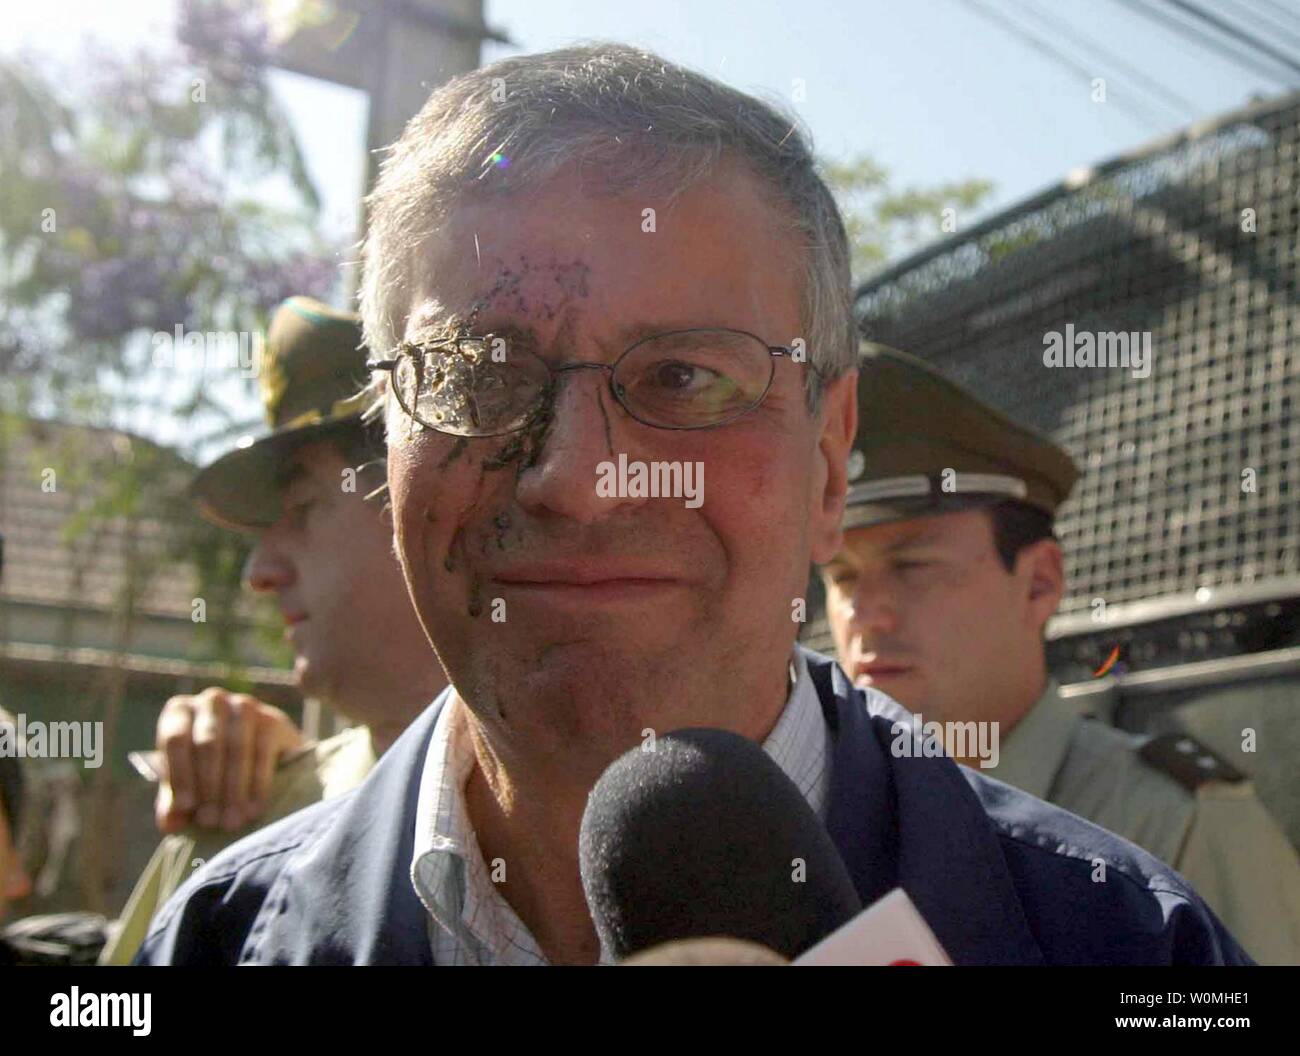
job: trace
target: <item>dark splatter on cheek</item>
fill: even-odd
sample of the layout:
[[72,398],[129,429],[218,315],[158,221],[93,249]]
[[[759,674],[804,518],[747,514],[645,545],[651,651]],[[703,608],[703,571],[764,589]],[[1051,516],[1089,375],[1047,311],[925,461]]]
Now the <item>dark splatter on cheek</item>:
[[489,526],[485,526],[478,537],[478,552],[486,558],[494,542],[497,550],[504,550],[508,548],[509,530],[512,523],[508,513],[502,512],[492,518]]
[[[449,452],[441,458],[437,464],[437,470],[444,470],[454,463],[460,460],[468,449],[468,439],[464,437],[456,437],[455,442]],[[454,572],[455,568],[453,554],[460,536],[458,532],[450,542],[442,563],[445,570],[449,573]],[[425,521],[431,524],[435,522],[435,515],[432,507],[426,507],[424,514]]]
[[508,441],[499,448],[495,454],[485,459],[482,464],[482,468],[486,471],[493,471],[501,469],[510,463],[520,458],[523,452],[523,433],[512,434]]
[[[470,578],[467,605],[467,613],[472,618],[476,618],[482,613],[482,581],[474,572],[471,564],[467,569]],[[444,557],[443,566],[448,573],[454,573],[457,564],[453,559],[453,553],[464,550],[464,537],[461,531],[457,531],[450,544]]]
[[[475,301],[463,322],[455,328],[459,336],[473,333],[483,312],[488,309],[526,316],[532,307],[536,316],[554,320],[567,302],[589,296],[588,276],[591,268],[580,259],[561,264],[553,258],[549,262],[535,263],[521,255],[517,269],[508,267],[499,272],[491,289]],[[553,378],[539,397],[538,410],[525,428],[509,436],[493,454],[482,459],[479,468],[479,493],[483,491],[486,474],[514,465],[517,476],[537,463],[543,450],[554,414],[556,387]],[[522,290],[526,275],[548,271],[559,296],[545,294],[540,304],[531,305]],[[500,512],[491,522],[495,532],[486,532],[480,541],[480,552],[486,554],[494,537],[498,550],[508,549],[510,522],[508,514]],[[483,583],[475,577],[470,584],[467,612],[473,619],[483,612]],[[457,437],[456,442],[436,465],[443,471],[463,457],[468,448],[467,438]],[[442,567],[449,573],[455,572],[454,552],[463,541],[459,531],[449,545]],[[426,520],[433,521],[431,509],[426,511]],[[607,440],[610,425],[606,416]]]
[[468,442],[465,437],[457,437],[452,449],[438,462],[437,467],[440,470],[445,469],[451,464],[459,459],[463,454],[467,447]]
[[524,429],[512,434],[494,455],[484,460],[483,470],[492,471],[501,469],[515,462],[517,474],[535,465],[543,449],[548,431],[553,418],[556,386],[549,382],[547,388],[540,398],[538,410]]
[[554,411],[555,388],[551,385],[542,406],[524,433],[525,445],[523,464],[516,471],[521,473],[524,468],[532,468],[540,457],[553,419]]
[[[474,547],[482,557],[487,557],[494,543],[498,550],[506,550],[509,544],[512,521],[509,512],[502,510],[488,519],[477,521],[482,526],[472,530],[469,534],[458,531],[452,541],[444,560],[444,567],[447,572],[453,572],[456,566],[452,553],[463,553]],[[468,585],[467,613],[472,619],[482,615],[484,607],[484,580],[476,574],[472,564],[466,567],[471,580]],[[477,509],[482,501],[482,486],[484,477],[483,462],[480,467],[480,490],[473,505]]]
[[604,393],[597,393],[597,404],[603,419],[605,437],[607,446],[607,450],[611,457],[615,455],[612,439],[612,432],[608,413],[605,404]]

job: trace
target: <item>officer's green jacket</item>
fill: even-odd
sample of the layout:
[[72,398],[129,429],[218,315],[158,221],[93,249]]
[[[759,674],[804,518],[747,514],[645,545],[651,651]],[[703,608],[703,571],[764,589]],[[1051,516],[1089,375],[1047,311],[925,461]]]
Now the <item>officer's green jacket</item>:
[[237,840],[311,804],[338,796],[359,785],[377,761],[367,727],[355,727],[322,741],[276,770],[264,814],[243,829],[231,832],[215,828],[195,828],[164,838],[135,885],[121,916],[119,929],[103,950],[100,965],[125,965],[131,962],[149,930],[151,919],[194,869]]
[[1145,739],[1081,715],[1078,705],[1060,697],[1057,686],[1051,683],[1033,709],[1001,741],[997,766],[985,773],[1064,808],[1142,846],[1182,875],[1223,921],[1249,954],[1260,964],[1300,964],[1300,860],[1291,844],[1260,802],[1250,781],[1207,780],[1190,789],[1138,753]]

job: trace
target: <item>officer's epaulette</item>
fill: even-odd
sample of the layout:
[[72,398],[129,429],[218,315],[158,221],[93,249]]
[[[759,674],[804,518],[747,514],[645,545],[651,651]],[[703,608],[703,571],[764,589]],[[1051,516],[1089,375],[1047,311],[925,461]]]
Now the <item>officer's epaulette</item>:
[[1208,782],[1238,783],[1246,779],[1245,775],[1209,748],[1190,736],[1180,733],[1169,733],[1150,738],[1139,748],[1139,754],[1146,762],[1174,779],[1191,791]]

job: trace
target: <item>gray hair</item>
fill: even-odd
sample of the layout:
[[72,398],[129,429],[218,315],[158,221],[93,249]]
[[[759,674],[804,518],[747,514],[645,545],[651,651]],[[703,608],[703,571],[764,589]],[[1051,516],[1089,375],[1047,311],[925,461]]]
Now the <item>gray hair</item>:
[[[736,158],[753,172],[805,249],[801,318],[813,371],[807,371],[806,391],[810,410],[818,410],[823,384],[855,366],[857,341],[852,317],[849,253],[844,225],[831,193],[818,172],[807,137],[793,117],[760,100],[645,51],[621,44],[601,43],[506,59],[455,78],[436,89],[390,150],[368,201],[368,230],[363,249],[361,308],[367,346],[383,354],[398,346],[422,251],[461,199],[518,194],[539,186],[575,159],[592,166],[610,194],[654,187],[675,195],[713,172],[720,163]],[[508,167],[493,163],[498,155],[508,156]]]

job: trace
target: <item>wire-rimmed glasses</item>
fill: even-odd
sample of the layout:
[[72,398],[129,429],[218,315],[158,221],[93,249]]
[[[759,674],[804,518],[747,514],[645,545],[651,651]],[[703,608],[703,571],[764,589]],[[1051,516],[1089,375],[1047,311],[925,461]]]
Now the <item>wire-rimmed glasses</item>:
[[608,374],[611,394],[633,419],[652,427],[675,430],[707,429],[730,423],[760,405],[773,384],[776,357],[796,355],[790,346],[772,346],[749,332],[722,328],[693,328],[666,332],[638,340],[612,364],[573,362],[554,367],[508,338],[492,334],[454,337],[423,343],[403,343],[391,357],[369,363],[373,369],[389,370],[398,404],[414,421],[440,432],[472,438],[505,435],[526,428],[546,403],[555,375],[579,369],[598,369]]

